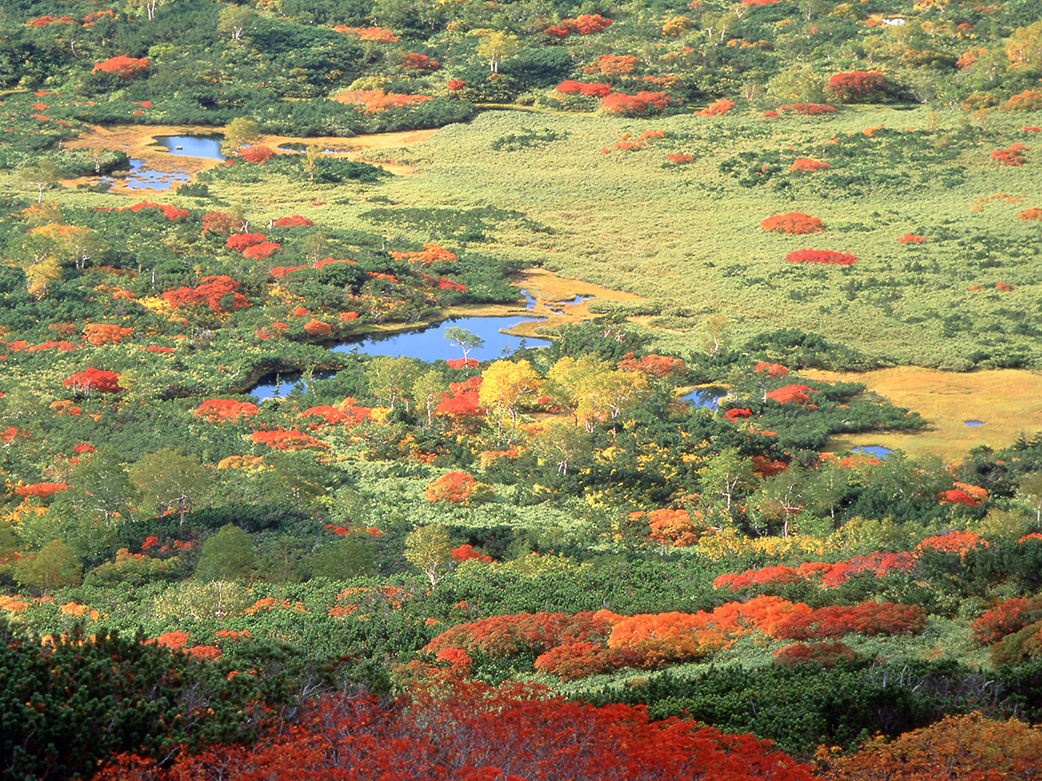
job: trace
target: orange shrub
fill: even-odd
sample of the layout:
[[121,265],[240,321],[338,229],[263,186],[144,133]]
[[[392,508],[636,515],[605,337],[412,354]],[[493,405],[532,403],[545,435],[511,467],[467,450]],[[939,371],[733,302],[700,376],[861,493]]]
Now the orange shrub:
[[99,324],[89,324],[85,326],[83,333],[83,340],[95,346],[106,344],[117,344],[124,338],[129,336],[134,332],[132,328],[121,327],[117,325]]
[[830,168],[828,163],[809,158],[799,158],[792,163],[788,170],[794,172],[801,171],[811,172]]
[[797,212],[791,212],[786,214],[771,216],[761,222],[760,226],[764,231],[791,234],[807,234],[825,231],[825,227],[821,220],[813,216]]
[[729,112],[735,105],[732,101],[723,98],[716,101],[700,111],[696,112],[696,115],[704,117],[716,116],[723,115]]

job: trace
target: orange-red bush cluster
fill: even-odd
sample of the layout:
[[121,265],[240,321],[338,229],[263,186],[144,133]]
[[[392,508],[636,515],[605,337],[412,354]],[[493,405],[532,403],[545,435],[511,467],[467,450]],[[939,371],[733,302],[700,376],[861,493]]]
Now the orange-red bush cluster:
[[703,110],[695,112],[697,116],[706,117],[723,115],[729,112],[735,105],[732,101],[722,98],[709,105]]
[[557,85],[555,91],[565,94],[580,94],[588,96],[605,97],[612,92],[610,85],[603,83],[585,83],[572,80],[566,80]]
[[147,58],[138,59],[120,55],[109,59],[103,62],[95,64],[92,73],[100,72],[117,76],[126,80],[142,74],[149,68],[149,62]]
[[94,391],[109,393],[120,393],[123,389],[118,386],[119,376],[115,372],[93,368],[89,368],[83,371],[75,373],[63,381],[63,386],[71,387],[80,392],[87,393]]
[[585,14],[572,19],[563,19],[559,24],[551,25],[544,29],[544,34],[557,38],[563,38],[572,33],[587,35],[595,33],[605,29],[613,23],[611,19],[606,18],[598,14]]
[[468,505],[474,493],[482,486],[471,474],[460,471],[454,471],[445,474],[433,481],[426,487],[424,495],[427,500],[433,503],[445,502],[454,505]]
[[835,96],[839,100],[856,100],[868,98],[877,95],[886,88],[887,82],[885,74],[879,71],[853,71],[834,74],[826,84],[825,91]]
[[212,422],[219,422],[229,420],[249,419],[257,413],[258,406],[250,402],[239,401],[232,399],[210,399],[201,403],[193,413],[193,417],[202,419]]
[[225,275],[203,277],[199,285],[194,288],[184,287],[164,292],[161,297],[176,309],[185,306],[207,306],[215,313],[229,312],[250,306],[244,295],[238,292],[241,286],[238,282]]
[[799,158],[792,163],[788,170],[792,172],[802,171],[811,172],[830,168],[828,163],[810,158]]
[[128,327],[121,327],[117,325],[103,324],[89,324],[85,326],[82,337],[84,341],[96,346],[107,344],[117,344],[133,333],[133,329]]

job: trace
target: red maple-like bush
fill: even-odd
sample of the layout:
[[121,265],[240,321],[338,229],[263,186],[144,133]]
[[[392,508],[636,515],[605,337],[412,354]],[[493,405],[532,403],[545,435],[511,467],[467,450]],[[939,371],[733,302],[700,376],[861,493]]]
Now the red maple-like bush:
[[824,231],[825,227],[821,220],[813,216],[797,212],[790,212],[785,214],[771,216],[762,221],[760,226],[764,231],[791,234],[809,234]]
[[487,486],[479,482],[468,473],[460,471],[454,471],[443,475],[430,483],[426,488],[424,494],[428,501],[435,503],[444,502],[454,505],[468,505],[479,495],[487,490]]
[[898,238],[898,242],[904,244],[920,244],[926,241],[925,237],[913,234],[909,232]]
[[786,262],[820,265],[853,265],[858,260],[856,255],[832,251],[812,249],[804,249],[788,253],[785,257]]

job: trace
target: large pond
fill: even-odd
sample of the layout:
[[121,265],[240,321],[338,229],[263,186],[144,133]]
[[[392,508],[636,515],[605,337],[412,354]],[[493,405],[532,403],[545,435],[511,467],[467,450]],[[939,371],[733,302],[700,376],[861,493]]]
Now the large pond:
[[[504,316],[500,317],[470,317],[452,318],[437,324],[414,330],[385,335],[371,336],[357,342],[346,343],[333,348],[333,352],[350,352],[372,356],[406,357],[429,361],[463,358],[462,349],[444,337],[447,328],[462,328],[484,340],[484,345],[469,351],[468,357],[483,361],[509,356],[513,351],[525,345],[536,347],[549,344],[549,340],[535,337],[521,337],[504,333],[500,329],[512,328],[520,323],[538,319],[530,316]],[[286,377],[258,385],[249,393],[261,400],[288,393],[296,381],[296,377]]]

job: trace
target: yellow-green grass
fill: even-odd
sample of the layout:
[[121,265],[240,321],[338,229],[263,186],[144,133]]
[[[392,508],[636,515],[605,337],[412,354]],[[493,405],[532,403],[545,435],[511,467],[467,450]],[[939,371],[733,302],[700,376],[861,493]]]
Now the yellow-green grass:
[[[868,389],[896,405],[913,409],[929,423],[928,430],[915,433],[871,433],[829,440],[829,450],[838,452],[866,445],[877,445],[914,455],[935,454],[950,462],[958,460],[982,444],[997,450],[1011,445],[1022,434],[1029,438],[1042,429],[1042,374],[1020,370],[1001,370],[960,373],[945,372],[915,367],[899,367],[863,373],[802,372],[808,377],[819,380],[864,383]],[[967,426],[965,421],[981,421],[983,426]]]

